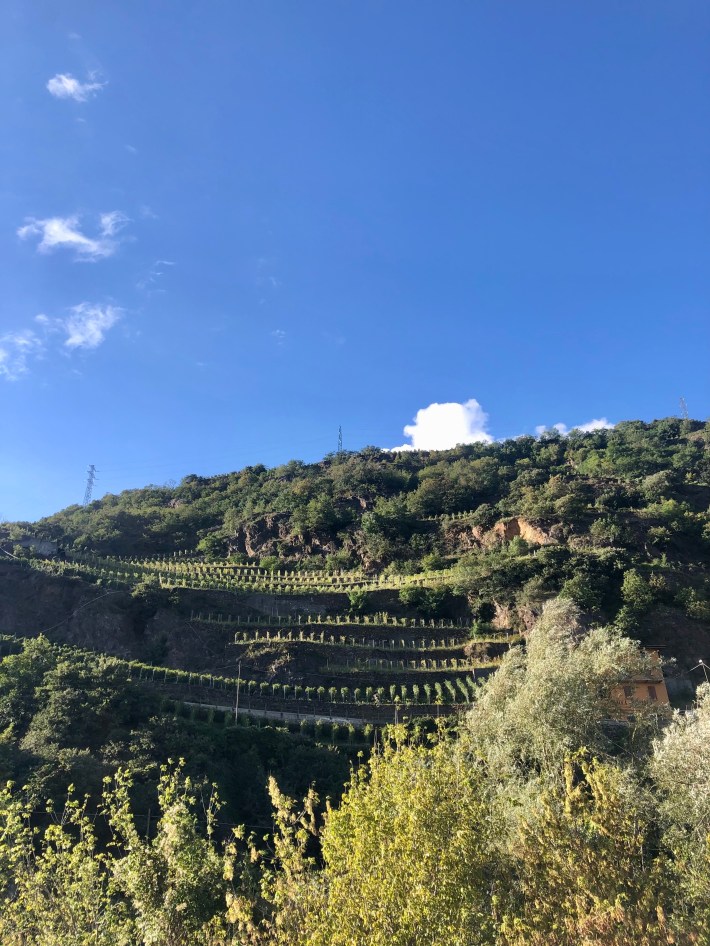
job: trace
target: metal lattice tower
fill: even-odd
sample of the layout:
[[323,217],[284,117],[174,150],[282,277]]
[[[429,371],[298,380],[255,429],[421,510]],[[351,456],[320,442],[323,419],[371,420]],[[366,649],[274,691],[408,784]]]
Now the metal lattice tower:
[[343,445],[342,426],[339,426],[338,440],[338,444],[337,453],[340,454],[343,452]]
[[84,497],[83,504],[84,506],[88,505],[91,501],[93,488],[97,471],[96,470],[95,465],[91,464],[88,469],[88,474]]
[[683,420],[689,420],[689,415],[687,405],[685,398],[682,395],[680,398],[680,404],[681,416]]

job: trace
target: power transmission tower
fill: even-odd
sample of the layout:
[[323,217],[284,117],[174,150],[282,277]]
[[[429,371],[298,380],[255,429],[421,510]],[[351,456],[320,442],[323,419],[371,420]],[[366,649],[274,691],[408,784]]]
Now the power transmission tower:
[[339,426],[338,441],[338,446],[337,453],[342,455],[343,451],[343,445],[342,426]]
[[94,465],[92,463],[87,470],[88,475],[83,503],[84,506],[88,505],[91,501],[93,488],[97,471]]
[[683,420],[689,420],[689,415],[687,405],[685,398],[682,395],[680,398],[680,404],[681,416]]

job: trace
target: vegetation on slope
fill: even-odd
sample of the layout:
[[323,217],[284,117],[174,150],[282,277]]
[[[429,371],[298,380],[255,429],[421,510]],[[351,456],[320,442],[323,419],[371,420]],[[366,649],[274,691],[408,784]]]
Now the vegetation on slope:
[[289,792],[303,793],[313,781],[322,793],[337,797],[348,774],[348,756],[305,736],[269,728],[235,726],[231,714],[183,712],[154,685],[130,679],[125,662],[52,645],[44,637],[26,641],[20,651],[0,660],[0,785],[8,781],[24,786],[35,807],[50,801],[61,807],[71,784],[79,798],[90,797],[94,809],[100,798],[104,779],[122,768],[132,777],[135,814],[145,823],[156,806],[160,766],[170,759],[186,759],[186,772],[200,782],[216,783],[225,804],[223,820],[269,827],[271,810],[265,784],[269,774],[276,775]]
[[[6,943],[198,944],[442,944],[590,946],[710,943],[710,850],[707,843],[710,700],[701,689],[697,708],[667,725],[645,705],[629,727],[611,723],[610,687],[646,666],[641,644],[657,646],[687,672],[710,643],[710,461],[710,425],[671,419],[652,423],[628,422],[612,430],[467,446],[436,454],[366,451],[268,470],[260,467],[209,479],[188,476],[176,489],[149,488],[70,508],[39,523],[5,527],[3,577],[5,596],[1,630],[26,636],[46,627],[53,638],[145,662],[132,664],[35,641],[0,663],[0,776],[22,786],[0,796],[0,939]],[[327,746],[314,720],[317,710],[385,719],[453,709],[475,697],[464,723],[449,722],[432,745],[400,730],[368,761],[360,759],[340,807],[321,809],[316,795],[338,797],[357,746],[344,726],[348,747]],[[314,722],[297,733],[231,725],[233,714],[184,708],[179,699],[230,700],[238,672],[243,698],[259,699],[270,711],[306,707]],[[11,544],[29,532],[61,543],[64,555],[53,563]],[[223,834],[235,820],[264,827],[272,817],[274,828],[263,841]],[[209,782],[227,802],[218,818]],[[479,690],[481,676],[500,665]]]
[[84,507],[73,506],[34,525],[38,535],[111,556],[146,555],[196,549],[208,555],[224,556],[230,552],[251,559],[273,555],[296,563],[314,555],[331,568],[360,563],[370,567],[419,568],[423,558],[455,555],[463,549],[455,534],[431,518],[469,513],[468,525],[482,533],[513,515],[548,524],[558,539],[573,539],[594,547],[630,547],[692,559],[708,520],[695,518],[708,508],[710,424],[670,419],[649,423],[625,422],[612,429],[561,436],[553,431],[540,438],[524,437],[499,443],[466,445],[444,452],[387,452],[373,448],[330,456],[310,466],[297,461],[272,469],[256,465],[235,473],[206,478],[190,474],[175,488],[156,486],[105,497]]
[[[188,477],[175,489],[155,487],[105,497],[85,507],[73,506],[30,527],[36,535],[61,542],[73,567],[96,579],[137,584],[148,580],[173,586],[236,593],[258,591],[279,595],[339,593],[350,612],[397,611],[427,618],[467,618],[483,633],[492,621],[498,629],[526,630],[545,601],[561,593],[600,621],[612,621],[652,643],[666,646],[684,635],[696,650],[696,629],[710,630],[710,582],[706,566],[710,544],[710,424],[671,418],[651,423],[625,422],[610,430],[520,438],[499,443],[465,445],[449,451],[391,453],[370,448],[356,454],[331,455],[316,465],[293,462],[270,471],[260,466],[213,478]],[[371,589],[396,591],[378,598]],[[11,535],[29,528],[16,523]]]
[[[646,658],[638,646],[613,629],[584,632],[574,605],[561,599],[548,605],[525,650],[512,650],[455,736],[442,732],[432,744],[407,738],[402,730],[354,773],[340,806],[322,808],[313,790],[300,803],[291,800],[270,780],[275,826],[265,843],[238,830],[223,844],[214,796],[200,794],[178,769],[164,770],[159,786],[159,814],[147,832],[131,811],[131,777],[121,772],[106,784],[102,814],[97,818],[77,799],[34,836],[32,809],[11,789],[0,794],[0,939],[6,944],[169,944],[173,946],[386,946],[543,946],[652,946],[706,943],[710,937],[710,850],[706,828],[710,814],[710,693],[701,692],[696,710],[663,726],[657,715],[642,706],[631,727],[609,724],[609,686],[644,666]],[[101,844],[101,832],[112,838],[108,847]]]

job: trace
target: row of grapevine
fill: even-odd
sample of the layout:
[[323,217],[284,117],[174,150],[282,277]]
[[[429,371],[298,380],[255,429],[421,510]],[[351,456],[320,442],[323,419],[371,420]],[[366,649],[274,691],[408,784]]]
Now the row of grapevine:
[[444,650],[460,648],[465,640],[460,638],[445,638],[438,640],[422,638],[408,641],[403,639],[375,639],[337,636],[320,632],[302,630],[298,631],[280,629],[274,632],[267,629],[256,629],[252,631],[237,632],[234,636],[234,643],[269,642],[300,642],[344,648],[348,648],[420,651]]
[[[248,615],[244,616],[209,612],[205,614],[191,611],[191,620],[206,623],[246,625],[276,625],[282,627],[308,625],[375,627],[396,627],[416,629],[459,629],[469,627],[468,623],[462,619],[455,621],[449,621],[442,619],[433,619],[400,617],[381,612],[370,615],[339,614],[331,615],[316,614],[276,615]],[[509,632],[501,632],[501,637],[509,636]]]
[[155,576],[167,587],[173,586],[233,590],[237,589],[256,590],[294,594],[340,592],[355,590],[370,591],[436,584],[451,581],[454,569],[425,572],[414,575],[386,575],[368,576],[361,572],[344,572],[339,574],[328,572],[302,572],[283,570],[273,571],[256,567],[236,566],[195,562],[168,562],[152,559],[115,559],[75,552],[70,559],[74,565],[86,567],[100,575],[133,576],[135,581],[140,577]]
[[[470,702],[476,691],[476,682],[473,676],[460,677],[410,687],[405,684],[391,684],[389,688],[368,686],[363,688],[312,686],[221,676],[153,665],[138,661],[130,661],[119,658],[110,658],[116,663],[126,667],[129,679],[148,682],[158,685],[176,684],[188,688],[219,690],[236,694],[237,686],[246,697],[277,698],[307,702],[320,702],[366,704],[440,702],[451,703]],[[67,644],[56,644],[58,652],[96,656],[93,651]],[[4,645],[21,643],[21,639],[7,635],[1,640]]]

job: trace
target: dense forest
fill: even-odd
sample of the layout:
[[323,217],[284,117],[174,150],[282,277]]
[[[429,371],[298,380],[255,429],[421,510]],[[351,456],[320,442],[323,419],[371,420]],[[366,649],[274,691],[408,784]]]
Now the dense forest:
[[[444,944],[598,946],[710,943],[709,750],[710,703],[697,661],[710,658],[710,424],[673,418],[585,433],[549,434],[438,452],[364,450],[271,469],[256,467],[208,479],[189,475],[177,486],[131,490],[33,522],[0,526],[0,782],[9,786],[0,795],[0,942],[11,944],[163,944],[167,946]],[[642,702],[621,716],[611,692],[651,670],[650,648],[659,651],[673,705]]]

